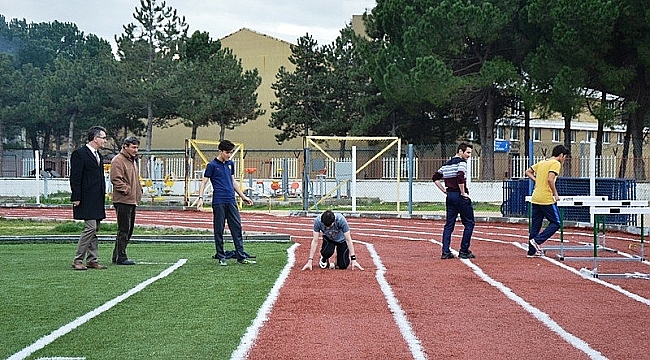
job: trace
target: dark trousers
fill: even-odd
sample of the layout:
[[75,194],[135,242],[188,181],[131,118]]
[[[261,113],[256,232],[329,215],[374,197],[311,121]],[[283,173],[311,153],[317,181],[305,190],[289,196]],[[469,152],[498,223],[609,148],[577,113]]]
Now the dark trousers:
[[320,251],[322,258],[326,260],[330,258],[333,255],[335,248],[337,253],[337,267],[340,269],[345,269],[349,266],[350,262],[349,255],[349,249],[346,241],[341,242],[339,243],[332,241],[327,237],[323,236],[322,246]]
[[237,205],[233,203],[228,204],[212,204],[213,212],[213,218],[214,238],[216,250],[216,258],[220,260],[225,260],[226,256],[224,250],[224,243],[223,236],[226,220],[234,243],[236,256],[238,261],[243,261],[246,257],[244,253],[242,227],[239,211]]
[[128,259],[126,252],[126,248],[132,235],[135,222],[136,210],[136,205],[117,203],[113,203],[116,213],[118,228],[112,260],[113,263],[119,263]]
[[[542,244],[554,234],[560,227],[560,217],[559,210],[556,204],[543,205],[535,204],[531,204],[531,221],[529,231],[529,240],[533,240],[538,244]],[[549,221],[549,225],[540,233],[540,232],[544,218]],[[528,254],[532,256],[535,252],[534,247],[529,244]]]
[[457,216],[460,215],[464,229],[460,246],[460,252],[465,253],[469,252],[470,243],[475,223],[473,206],[470,198],[463,198],[459,192],[448,192],[446,199],[446,221],[443,232],[442,241],[442,253],[450,253],[451,236],[455,226]]

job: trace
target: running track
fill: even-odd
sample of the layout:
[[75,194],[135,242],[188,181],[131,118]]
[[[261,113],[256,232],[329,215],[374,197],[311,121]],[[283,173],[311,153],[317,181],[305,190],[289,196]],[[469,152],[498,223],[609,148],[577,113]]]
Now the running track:
[[[244,230],[250,232],[274,232],[292,235],[293,241],[301,245],[296,250],[296,261],[269,315],[248,355],[249,359],[353,358],[358,359],[436,359],[447,358],[470,359],[650,359],[650,279],[604,279],[584,278],[577,272],[582,267],[591,267],[592,262],[557,262],[551,257],[528,259],[519,244],[526,241],[527,224],[480,222],[475,228],[471,250],[479,256],[473,260],[439,260],[442,221],[409,219],[349,218],[358,259],[366,271],[300,270],[308,257],[312,218],[242,212]],[[136,223],[142,225],[183,226],[211,229],[211,214],[192,211],[138,211]],[[71,210],[62,208],[1,208],[0,216],[57,219],[71,219]],[[650,262],[600,262],[599,273],[650,272]],[[637,245],[638,236],[612,232],[606,235],[607,246],[628,252],[629,244]],[[572,243],[592,241],[591,229],[566,229],[564,238]],[[457,247],[462,227],[459,223],[451,247]],[[108,221],[115,221],[114,212],[110,211]]]

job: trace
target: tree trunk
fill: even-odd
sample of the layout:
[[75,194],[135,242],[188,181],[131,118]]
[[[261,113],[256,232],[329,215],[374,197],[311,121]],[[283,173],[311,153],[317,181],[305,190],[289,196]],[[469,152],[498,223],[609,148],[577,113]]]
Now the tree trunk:
[[[571,145],[571,121],[573,114],[562,113],[564,121],[564,146],[569,150],[569,156],[572,152]],[[572,159],[570,156],[565,161],[562,172],[563,172],[563,176],[570,177],[571,175],[571,171],[572,167],[571,163]]]
[[494,180],[494,141],[495,101],[493,89],[485,89],[484,95],[486,100],[479,102],[476,108],[477,114],[479,121],[479,129],[481,140],[481,153],[482,157],[481,162],[481,169],[480,180]]
[[141,163],[141,171],[144,178],[150,178],[149,169],[149,164],[151,157],[150,153],[152,146],[152,140],[153,118],[153,106],[151,100],[147,104],[147,113],[146,136],[146,143],[145,150],[147,154],[146,156],[143,156]]
[[70,160],[72,152],[75,147],[74,136],[74,131],[76,115],[75,111],[70,118],[69,124],[68,135],[68,146],[66,158],[66,162],[67,166],[66,173],[69,177],[70,171]]
[[621,156],[621,162],[619,168],[618,174],[618,178],[625,178],[627,170],[627,164],[629,156],[630,142],[630,135],[632,131],[633,122],[630,116],[627,120],[626,131],[624,138],[623,146],[623,150]]
[[530,153],[529,145],[530,141],[530,113],[527,108],[524,107],[524,121],[525,119],[524,128],[524,138],[525,156],[529,159],[529,163],[532,164],[532,160],[533,154]]
[[[643,133],[645,114],[640,114],[642,106],[639,107],[635,113],[633,121],[636,123],[635,128],[636,132],[632,133],[633,155],[634,178],[637,180],[644,180],[646,179],[643,155]],[[639,118],[640,116],[644,116],[643,118]]]
[[[3,141],[0,141],[0,177],[4,177],[3,166],[3,158],[4,152]],[[0,139],[4,139],[4,122],[1,118],[0,121]]]

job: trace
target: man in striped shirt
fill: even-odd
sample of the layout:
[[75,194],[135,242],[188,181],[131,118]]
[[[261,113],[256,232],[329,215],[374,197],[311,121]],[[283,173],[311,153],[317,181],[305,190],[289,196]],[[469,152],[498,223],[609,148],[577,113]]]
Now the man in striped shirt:
[[[464,259],[471,259],[476,257],[469,249],[471,237],[475,223],[473,206],[466,186],[467,176],[467,159],[471,157],[472,151],[472,145],[462,143],[458,146],[456,156],[447,161],[433,176],[432,179],[437,187],[446,195],[446,222],[444,228],[442,239],[442,252],[441,259],[450,259],[455,257],[450,251],[451,235],[454,229],[457,216],[460,214],[461,219],[464,229],[459,252],[459,258]],[[444,186],[440,181],[444,180]]]

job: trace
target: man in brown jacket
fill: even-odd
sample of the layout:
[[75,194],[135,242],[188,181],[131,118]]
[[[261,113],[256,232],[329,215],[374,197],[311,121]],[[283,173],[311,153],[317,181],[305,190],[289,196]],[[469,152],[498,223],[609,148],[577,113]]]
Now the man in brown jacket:
[[136,206],[140,203],[143,191],[139,180],[138,161],[139,139],[135,137],[127,137],[123,142],[121,151],[111,160],[110,179],[113,186],[112,199],[116,213],[118,228],[112,262],[118,265],[135,265],[134,261],[128,259],[126,252],[126,248],[132,235],[135,222],[136,210]]

